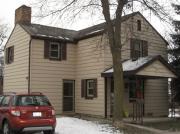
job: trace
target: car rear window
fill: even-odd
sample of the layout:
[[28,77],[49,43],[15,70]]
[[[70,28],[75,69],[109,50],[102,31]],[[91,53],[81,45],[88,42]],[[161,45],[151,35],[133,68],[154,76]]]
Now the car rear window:
[[51,105],[49,101],[46,96],[44,96],[40,95],[42,96],[34,95],[30,96],[32,95],[24,95],[22,96],[18,96],[16,99],[16,106],[50,106]]
[[0,96],[0,105],[2,101],[4,97],[5,96]]

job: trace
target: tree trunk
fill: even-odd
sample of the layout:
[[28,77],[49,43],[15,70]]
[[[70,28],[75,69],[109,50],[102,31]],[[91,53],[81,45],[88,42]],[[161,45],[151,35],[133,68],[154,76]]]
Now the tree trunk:
[[121,60],[121,52],[115,51],[117,52],[112,52],[113,60],[113,64],[114,74],[113,72],[114,80],[114,107],[113,120],[115,121],[119,120],[118,121],[123,119],[123,113],[124,109],[123,111],[124,105],[124,87],[123,76],[123,72]]
[[114,105],[113,120],[116,121],[121,121],[123,118],[123,111],[124,105],[123,107],[124,93],[124,87],[123,76],[123,72],[121,60],[121,47],[122,49],[121,40],[121,30],[122,12],[124,3],[123,2],[125,1],[118,1],[118,6],[116,12],[116,19],[113,21],[115,22],[113,25],[113,23],[110,16],[109,1],[107,0],[101,0],[103,10],[103,14],[106,21],[106,29],[108,34],[108,38],[111,50],[111,52],[113,59],[113,64],[114,74],[113,72],[114,80]]

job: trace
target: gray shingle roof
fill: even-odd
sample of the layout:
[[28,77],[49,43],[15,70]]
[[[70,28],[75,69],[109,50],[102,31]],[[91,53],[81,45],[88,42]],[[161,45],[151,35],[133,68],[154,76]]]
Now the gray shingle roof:
[[[177,72],[174,69],[163,57],[159,55],[154,55],[156,56],[152,56],[142,57],[134,61],[131,59],[123,61],[122,64],[124,75],[136,75],[136,73],[149,65],[155,61],[159,61],[167,68],[176,76],[178,76]],[[102,76],[105,77],[113,76],[114,69],[113,68],[113,67],[110,68],[101,73]],[[157,76],[160,77],[168,77],[166,76]]]
[[[93,26],[85,29],[83,29],[79,31],[72,30],[59,28],[58,27],[54,27],[46,26],[38,24],[28,24],[24,23],[19,25],[33,37],[40,38],[50,38],[60,40],[64,40],[70,42],[75,42],[83,38],[87,38],[94,35],[101,34],[105,29],[105,23],[103,23],[96,25]],[[133,16],[139,13],[140,12],[135,12],[128,15],[122,17],[123,22],[124,21]]]
[[73,42],[78,32],[73,30],[64,29],[55,27],[46,26],[38,24],[20,24],[30,35],[34,37],[51,38],[56,39],[65,40]]

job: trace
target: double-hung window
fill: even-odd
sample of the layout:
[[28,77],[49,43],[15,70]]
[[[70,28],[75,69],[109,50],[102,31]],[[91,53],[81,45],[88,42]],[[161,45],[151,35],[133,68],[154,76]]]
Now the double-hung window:
[[143,46],[141,45],[143,45],[141,41],[137,42],[136,41],[134,45],[134,49],[135,57],[139,58],[137,57],[143,57]]
[[14,60],[14,46],[13,46],[6,48],[6,64],[11,64]]
[[90,97],[94,97],[95,83],[96,82],[92,79],[93,80],[89,80],[85,81],[87,82],[87,96]]
[[130,43],[131,49],[131,59],[138,59],[139,57],[143,57],[148,56],[148,42],[143,40],[135,39],[131,39],[131,45]]
[[97,79],[83,79],[81,82],[81,97],[85,97],[85,99],[92,99],[97,97]]
[[49,51],[49,57],[53,59],[57,59],[61,58],[59,57],[60,55],[61,49],[60,51],[61,47],[60,49],[60,44],[55,42],[51,42],[50,44]]
[[64,42],[57,41],[53,41],[45,40],[44,43],[44,57],[45,59],[56,60],[63,61],[61,60],[66,60],[67,54],[67,44]]

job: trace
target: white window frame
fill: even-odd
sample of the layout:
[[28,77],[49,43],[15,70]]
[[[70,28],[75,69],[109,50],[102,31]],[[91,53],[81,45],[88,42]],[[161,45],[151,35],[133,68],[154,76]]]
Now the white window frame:
[[[96,82],[92,79],[88,79],[90,80],[86,80],[87,88],[86,87],[87,93],[87,97],[94,97],[95,83]],[[93,83],[94,87],[89,87],[90,84],[88,84],[93,82],[94,84]],[[93,94],[89,94],[89,90],[93,90]]]
[[139,51],[137,52],[139,53],[138,58],[141,57],[143,57],[143,50],[142,46],[143,48],[142,44],[143,45],[141,41],[139,41],[139,42],[134,45],[136,45],[137,45],[138,49],[138,50],[136,48],[136,46],[135,47],[134,51]]
[[[53,59],[59,59],[60,57],[59,58],[60,54],[60,44],[56,42],[50,42],[49,53],[49,57]],[[53,57],[51,54],[52,51],[57,52],[58,52],[58,56],[57,57]],[[58,46],[58,50],[52,50],[51,45],[57,45]]]

